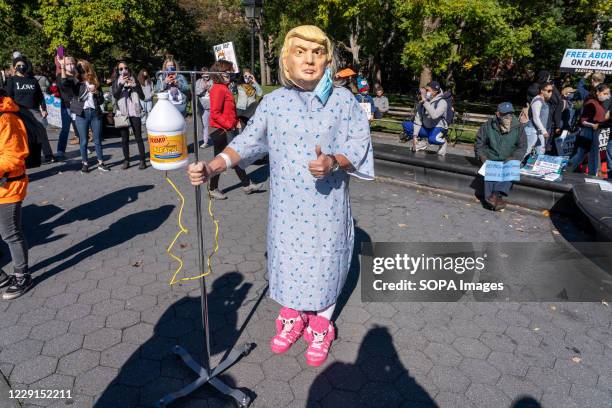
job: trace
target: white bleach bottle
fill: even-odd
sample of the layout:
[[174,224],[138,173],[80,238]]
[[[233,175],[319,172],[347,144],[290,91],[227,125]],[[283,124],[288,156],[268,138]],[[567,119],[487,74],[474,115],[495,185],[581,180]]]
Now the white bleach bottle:
[[146,124],[147,129],[151,164],[155,169],[167,171],[181,168],[187,166],[188,162],[188,152],[186,138],[186,123],[183,116],[168,99],[168,92],[157,93],[158,100],[148,117]]

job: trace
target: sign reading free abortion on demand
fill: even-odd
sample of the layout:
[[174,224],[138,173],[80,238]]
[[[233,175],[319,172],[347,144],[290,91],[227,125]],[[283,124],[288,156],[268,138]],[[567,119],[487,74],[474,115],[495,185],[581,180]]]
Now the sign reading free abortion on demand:
[[598,72],[606,74],[612,74],[612,50],[580,49],[567,49],[564,54],[560,67],[560,71],[564,72],[577,73]]

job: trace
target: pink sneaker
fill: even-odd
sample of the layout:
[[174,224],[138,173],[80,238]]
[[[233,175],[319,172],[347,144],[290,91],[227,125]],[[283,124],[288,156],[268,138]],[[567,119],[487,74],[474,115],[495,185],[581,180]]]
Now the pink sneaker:
[[283,307],[280,311],[276,321],[277,334],[271,339],[270,346],[273,353],[280,354],[285,352],[290,348],[292,344],[296,342],[302,334],[306,323],[305,320],[306,317],[299,312],[291,308]]
[[329,320],[322,316],[317,315],[310,318],[308,322],[308,326],[304,333],[304,338],[309,345],[309,346],[305,354],[307,364],[311,366],[319,366],[323,364],[327,358],[330,347],[332,342],[335,338],[335,331],[333,325]]

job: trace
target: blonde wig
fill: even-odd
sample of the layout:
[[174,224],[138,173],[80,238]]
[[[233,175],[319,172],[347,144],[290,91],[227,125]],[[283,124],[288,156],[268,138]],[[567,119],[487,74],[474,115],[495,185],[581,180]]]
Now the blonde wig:
[[[318,27],[311,25],[304,25],[293,28],[289,31],[285,37],[279,60],[279,79],[281,84],[286,87],[293,87],[294,83],[290,77],[287,69],[285,66],[285,61],[289,54],[293,38],[299,38],[306,41],[310,41],[324,46],[327,54],[327,65],[331,70],[332,79],[335,77],[337,67],[334,48],[333,44],[327,35]],[[338,86],[335,81],[334,85]]]

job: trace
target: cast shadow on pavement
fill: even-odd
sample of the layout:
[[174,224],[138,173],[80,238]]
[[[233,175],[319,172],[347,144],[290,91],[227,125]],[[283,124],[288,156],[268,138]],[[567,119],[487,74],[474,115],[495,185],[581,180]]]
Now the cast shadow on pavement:
[[104,250],[118,246],[134,238],[139,235],[148,233],[157,229],[169,217],[175,207],[171,205],[166,205],[152,210],[147,210],[132,214],[122,218],[113,223],[105,230],[93,235],[71,247],[30,267],[31,272],[34,273],[55,263],[60,262],[59,264],[41,274],[34,279],[36,285],[58,273],[68,269]]
[[[323,406],[336,407],[363,407],[367,406],[398,407],[407,402],[413,402],[417,407],[438,408],[437,404],[429,394],[415,379],[401,362],[388,329],[384,327],[376,327],[369,330],[361,343],[356,361],[352,363],[334,362],[316,377],[310,388],[306,407],[318,406],[319,401],[324,400]],[[329,392],[330,384],[334,388]]]
[[[268,165],[263,165],[247,174],[250,180],[254,183],[260,183],[265,181],[269,179],[270,174]],[[242,187],[241,183],[237,183],[222,189],[225,194],[239,188]],[[233,171],[226,171],[221,177],[231,177],[234,179],[238,178]],[[256,192],[252,193],[254,194],[264,193],[264,190]]]
[[65,236],[65,234],[57,235],[53,235],[55,229],[59,227],[67,225],[77,221],[93,221],[113,213],[130,203],[132,203],[137,200],[140,194],[154,188],[154,185],[143,185],[124,188],[105,195],[92,201],[70,209],[54,220],[50,222],[46,222],[51,219],[63,211],[61,208],[53,204],[43,204],[45,205],[32,204],[26,205],[23,209],[23,222],[24,232],[30,248],[48,243],[56,240]]
[[510,408],[542,408],[542,406],[538,401],[533,398],[529,396],[522,396],[513,402]]
[[[195,374],[176,356],[172,352],[172,347],[178,344],[187,350],[196,361],[200,362],[205,347],[201,316],[201,303],[199,297],[184,297],[166,309],[156,323],[152,337],[145,341],[139,346],[134,346],[134,351],[121,367],[117,376],[105,389],[96,403],[95,408],[113,408],[152,407],[160,399],[171,392],[175,392],[196,379]],[[254,305],[239,329],[239,312],[252,286],[237,272],[229,272],[218,277],[213,283],[208,296],[209,312],[209,325],[211,336],[211,354],[216,355],[234,347],[243,331],[266,291],[266,287],[259,295],[259,299],[253,299]],[[207,384],[192,394],[173,403],[172,407],[181,407],[184,403],[195,404],[190,406],[210,406],[207,402],[217,407],[234,407],[233,402]],[[223,374],[218,377],[230,386],[236,387],[236,381],[231,375]],[[253,397],[253,392],[243,389]]]

